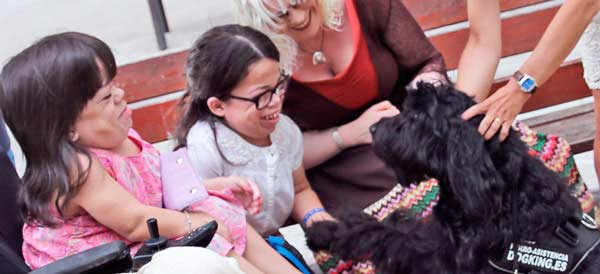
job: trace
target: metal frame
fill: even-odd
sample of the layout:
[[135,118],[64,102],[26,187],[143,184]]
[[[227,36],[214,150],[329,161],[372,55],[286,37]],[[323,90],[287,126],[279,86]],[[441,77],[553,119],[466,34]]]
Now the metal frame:
[[163,3],[162,5],[162,0],[148,0],[148,5],[149,5],[153,23],[156,37],[159,49],[163,50],[167,48],[167,45],[165,37],[165,33],[170,31],[164,10]]

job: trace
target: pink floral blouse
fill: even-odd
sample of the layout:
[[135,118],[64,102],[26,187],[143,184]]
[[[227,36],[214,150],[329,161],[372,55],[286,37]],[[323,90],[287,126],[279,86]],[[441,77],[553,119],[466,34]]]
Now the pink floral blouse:
[[[87,213],[86,214],[62,220],[54,208],[51,217],[59,224],[56,228],[26,224],[23,228],[23,254],[26,262],[31,268],[36,269],[61,258],[116,240],[122,240],[130,246],[132,256],[139,248],[141,243],[132,243],[105,226],[99,223]],[[138,155],[124,157],[109,151],[97,149],[93,149],[92,152],[112,177],[143,204],[162,207],[162,188],[160,178],[160,169],[159,152],[148,143],[142,140],[138,133],[131,129],[128,137],[142,150]],[[106,197],[108,201],[112,197]]]

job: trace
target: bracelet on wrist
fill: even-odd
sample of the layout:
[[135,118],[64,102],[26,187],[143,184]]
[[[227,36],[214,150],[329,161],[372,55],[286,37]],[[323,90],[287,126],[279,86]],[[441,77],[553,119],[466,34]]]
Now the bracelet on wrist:
[[188,229],[188,233],[192,233],[193,232],[192,221],[190,216],[186,210],[183,211],[183,212],[185,215]]
[[313,208],[304,215],[303,220],[303,224],[306,226],[308,222],[309,219],[315,214],[321,212],[325,212],[325,209],[323,208]]
[[343,150],[347,148],[347,146],[343,140],[339,132],[339,127],[336,127],[332,133],[332,138],[339,150]]

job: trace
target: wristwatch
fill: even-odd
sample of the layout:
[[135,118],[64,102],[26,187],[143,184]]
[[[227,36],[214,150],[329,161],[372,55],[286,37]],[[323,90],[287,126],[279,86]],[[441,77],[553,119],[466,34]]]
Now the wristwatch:
[[537,86],[535,79],[529,75],[521,72],[517,70],[513,75],[512,77],[517,81],[520,87],[523,92],[531,94],[535,93]]

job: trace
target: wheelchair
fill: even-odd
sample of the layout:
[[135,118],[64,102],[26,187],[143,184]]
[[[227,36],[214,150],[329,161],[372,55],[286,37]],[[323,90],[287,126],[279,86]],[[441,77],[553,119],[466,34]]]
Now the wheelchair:
[[151,260],[153,254],[163,249],[174,246],[193,246],[206,247],[214,235],[217,229],[217,223],[213,221],[197,229],[190,234],[178,240],[169,240],[159,235],[156,219],[149,219],[147,223],[151,237],[147,240],[137,253],[132,257],[129,249],[123,241],[114,241],[58,260],[41,268],[32,271],[25,263],[21,254],[23,221],[18,216],[16,201],[18,184],[20,180],[12,163],[9,159],[6,151],[0,144],[0,207],[5,212],[0,220],[0,273],[7,274],[77,274],[122,273],[134,272]]

